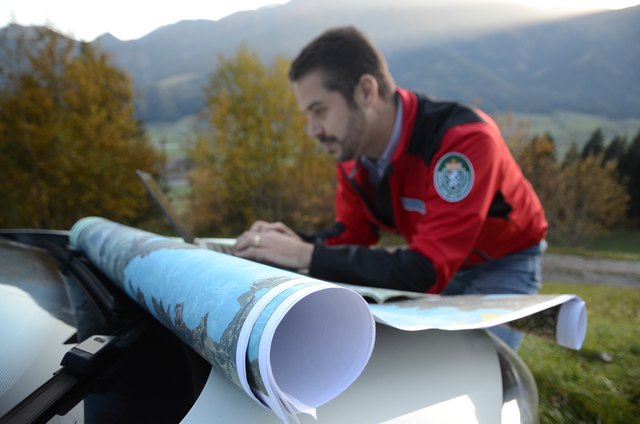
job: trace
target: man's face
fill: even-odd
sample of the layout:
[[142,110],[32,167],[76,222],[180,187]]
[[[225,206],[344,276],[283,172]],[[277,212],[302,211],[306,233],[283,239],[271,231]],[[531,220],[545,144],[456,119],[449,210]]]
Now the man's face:
[[365,137],[366,121],[364,111],[357,105],[350,107],[347,101],[340,92],[327,90],[323,85],[323,74],[319,71],[315,71],[304,76],[293,84],[295,94],[301,109],[307,116],[308,121],[307,130],[310,135],[320,141],[327,152],[331,154],[337,161],[344,161],[356,158],[363,154],[363,149],[365,145]]

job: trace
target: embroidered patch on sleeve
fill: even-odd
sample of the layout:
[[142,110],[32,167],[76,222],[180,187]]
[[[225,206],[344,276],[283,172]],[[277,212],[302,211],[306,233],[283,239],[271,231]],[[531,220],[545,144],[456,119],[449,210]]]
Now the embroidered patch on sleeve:
[[401,203],[404,209],[411,212],[416,212],[422,215],[426,215],[426,206],[424,202],[420,199],[415,198],[401,197]]
[[437,163],[434,172],[434,185],[437,192],[443,199],[449,202],[457,202],[462,200],[468,195],[472,188],[474,181],[474,172],[473,167],[469,159],[463,154],[456,152],[449,152],[441,157]]

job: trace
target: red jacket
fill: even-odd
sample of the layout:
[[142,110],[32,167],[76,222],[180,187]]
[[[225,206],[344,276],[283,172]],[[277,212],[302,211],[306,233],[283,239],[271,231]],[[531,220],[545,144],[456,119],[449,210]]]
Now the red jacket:
[[[483,112],[456,103],[436,102],[409,91],[398,89],[403,108],[401,135],[386,176],[376,190],[370,186],[366,168],[355,160],[338,163],[338,183],[335,200],[336,227],[315,246],[310,269],[311,276],[366,285],[437,293],[442,291],[449,280],[461,267],[503,256],[534,245],[546,236],[547,224],[541,204],[532,187],[523,175],[505,143],[496,124]],[[394,253],[379,249],[362,248],[378,242],[378,228],[394,230],[405,237],[408,248]]]

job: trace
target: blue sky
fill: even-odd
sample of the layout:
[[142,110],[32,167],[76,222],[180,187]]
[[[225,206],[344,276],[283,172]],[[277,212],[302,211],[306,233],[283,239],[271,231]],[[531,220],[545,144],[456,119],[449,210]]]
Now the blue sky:
[[[164,0],[115,0],[94,2],[90,0],[0,0],[0,28],[13,22],[23,25],[48,25],[77,39],[90,41],[107,32],[122,40],[127,40],[140,38],[161,26],[188,19],[198,19],[217,20],[238,11],[254,9],[268,5],[286,3],[288,0],[245,0],[223,1],[182,0],[177,2]],[[569,7],[579,10],[592,9],[617,9],[639,4],[640,0],[498,0],[517,2],[540,8]],[[469,2],[479,2],[488,0],[457,0]]]

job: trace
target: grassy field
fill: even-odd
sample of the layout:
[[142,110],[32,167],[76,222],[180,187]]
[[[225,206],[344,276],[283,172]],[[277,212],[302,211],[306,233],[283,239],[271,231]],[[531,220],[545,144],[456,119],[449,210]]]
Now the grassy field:
[[626,230],[624,231],[618,231],[598,238],[589,243],[586,248],[590,251],[601,252],[620,252],[633,254],[637,254],[638,258],[635,260],[640,260],[640,231],[634,231]]
[[549,252],[561,254],[573,254],[590,257],[596,257],[606,259],[618,259],[625,260],[640,261],[640,231],[635,230],[620,230],[597,238],[581,246],[573,246],[569,247],[556,244],[550,242]]
[[[620,119],[609,119],[605,117],[565,111],[558,111],[547,114],[529,114],[519,113],[513,115],[517,120],[529,126],[531,135],[540,134],[547,132],[551,133],[556,143],[558,157],[563,158],[571,143],[575,142],[580,146],[584,145],[597,128],[602,130],[607,143],[615,136],[626,136],[630,139],[634,137],[640,129],[640,118]],[[155,122],[146,124],[147,131],[151,140],[155,145],[164,149],[170,159],[175,159],[184,155],[184,146],[195,135],[196,121],[196,115],[190,115],[173,122]],[[499,122],[503,119],[504,113],[496,113],[495,117]]]
[[530,368],[537,382],[540,396],[540,423],[639,423],[640,416],[640,290],[602,286],[545,283],[542,293],[571,293],[579,295],[587,304],[589,324],[586,339],[582,350],[574,351],[559,347],[554,343],[531,336],[526,337],[520,350],[520,355]]
[[196,132],[196,115],[191,115],[173,122],[159,122],[146,124],[147,133],[152,144],[158,149],[162,150],[166,154],[169,161],[184,158],[186,154],[185,147],[195,138]]

